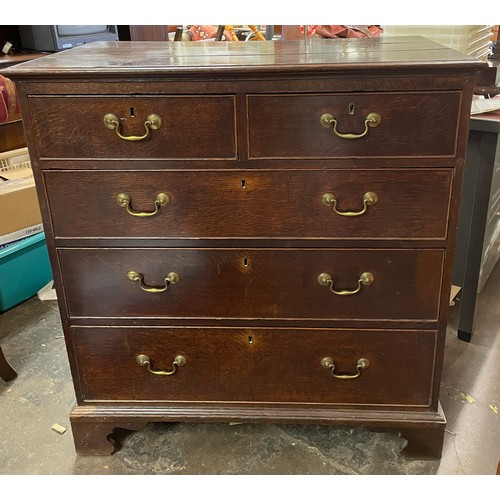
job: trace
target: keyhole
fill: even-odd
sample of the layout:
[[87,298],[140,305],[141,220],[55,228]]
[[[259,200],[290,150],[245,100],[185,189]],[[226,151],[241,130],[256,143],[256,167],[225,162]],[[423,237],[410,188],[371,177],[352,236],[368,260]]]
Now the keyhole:
[[130,108],[130,115],[131,117],[135,117],[135,109],[132,105]]
[[249,259],[245,258],[244,257],[243,262],[244,267],[248,267],[248,260]]
[[249,335],[251,336],[248,336],[248,340],[249,344],[252,344],[253,342],[253,336]]
[[349,114],[352,115],[354,114],[355,107],[354,103],[350,103],[349,106]]
[[242,189],[246,189],[246,181],[247,180],[243,179],[241,181],[241,187]]

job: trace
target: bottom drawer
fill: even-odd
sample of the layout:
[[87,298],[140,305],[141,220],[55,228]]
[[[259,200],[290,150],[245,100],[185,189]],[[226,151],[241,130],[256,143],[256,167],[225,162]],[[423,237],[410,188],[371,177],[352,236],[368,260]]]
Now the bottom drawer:
[[[84,401],[193,401],[247,402],[419,406],[429,406],[431,398],[437,335],[435,331],[409,330],[403,331],[307,329],[243,329],[136,327],[72,327],[73,336]],[[177,357],[178,365],[172,363]]]

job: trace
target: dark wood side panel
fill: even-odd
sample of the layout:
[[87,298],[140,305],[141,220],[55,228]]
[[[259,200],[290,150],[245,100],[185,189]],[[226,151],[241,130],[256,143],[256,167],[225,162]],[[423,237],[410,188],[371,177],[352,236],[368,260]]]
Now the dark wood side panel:
[[135,41],[168,41],[168,25],[129,25],[130,36],[130,40]]
[[[249,158],[311,158],[413,156],[419,157],[440,156],[454,156],[456,149],[458,115],[461,99],[461,92],[439,92],[431,93],[415,92],[390,93],[311,95],[252,95],[248,96]],[[381,122],[376,128],[369,127],[366,135],[357,139],[339,138],[333,132],[333,127],[323,128],[319,119],[325,114],[331,114],[337,121],[337,132],[361,135],[365,130],[365,119],[372,112],[380,114]]]
[[[199,158],[236,158],[235,120],[235,96],[170,96],[166,97],[148,96],[113,96],[99,97],[82,95],[77,97],[53,97],[34,96],[29,98],[36,143],[40,158]],[[124,136],[141,136],[145,134],[145,122],[150,114],[159,115],[162,121],[160,128],[151,131],[146,139],[129,141],[119,138],[114,130],[104,126],[103,117],[110,112],[116,115],[120,122],[120,133]]]
[[4,152],[24,147],[26,146],[26,141],[24,136],[23,125],[22,121],[20,120],[11,121],[3,123],[0,123],[0,152]]
[[[84,400],[232,401],[253,402],[313,403],[325,406],[334,404],[416,406],[429,406],[430,400],[437,331],[408,331],[301,329],[203,329],[87,328],[73,327],[78,364],[83,383]],[[168,376],[153,375],[135,360],[140,353],[149,356],[152,370],[172,371],[172,360],[179,354],[187,361],[175,374]],[[352,375],[357,373],[356,363],[361,357],[369,360],[369,366],[355,379],[338,379],[332,376],[331,370],[321,366],[323,357],[331,357],[336,365],[335,374]]]
[[[334,320],[413,320],[436,321],[441,287],[441,272],[445,253],[441,250],[360,250],[352,249],[334,250],[184,249],[125,249],[121,248],[93,249],[60,248],[58,252],[63,274],[70,315],[77,317],[147,317],[198,318],[204,317],[227,318],[281,319],[314,318]],[[375,279],[373,284],[362,287],[358,294],[342,297],[331,292],[329,287],[320,285],[317,278],[322,273],[331,274],[334,290],[356,290],[360,276],[365,272],[373,273]],[[181,281],[161,293],[148,293],[126,278],[129,270],[143,274],[145,287],[163,288],[166,275],[171,272],[177,273]]]

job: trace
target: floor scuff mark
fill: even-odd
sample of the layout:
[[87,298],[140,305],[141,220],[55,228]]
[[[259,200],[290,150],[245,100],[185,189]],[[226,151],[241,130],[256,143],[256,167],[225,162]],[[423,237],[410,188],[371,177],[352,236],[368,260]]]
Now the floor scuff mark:
[[446,390],[447,394],[450,399],[459,401],[463,403],[467,403],[472,404],[476,402],[475,398],[473,398],[470,394],[466,394],[458,389],[452,386],[446,386]]

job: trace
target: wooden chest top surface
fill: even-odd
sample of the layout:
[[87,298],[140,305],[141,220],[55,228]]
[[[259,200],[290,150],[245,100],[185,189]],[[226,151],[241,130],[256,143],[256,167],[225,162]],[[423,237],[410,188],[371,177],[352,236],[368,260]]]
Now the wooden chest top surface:
[[102,76],[118,75],[165,76],[173,73],[252,73],[256,71],[272,73],[303,71],[328,71],[341,72],[377,68],[381,70],[439,68],[470,71],[481,68],[485,63],[421,37],[383,37],[379,38],[326,40],[314,39],[307,42],[297,41],[254,43],[212,42],[197,43],[187,42],[96,42],[53,54],[19,65],[7,71],[11,77],[53,77],[58,74],[68,76],[97,75]]

